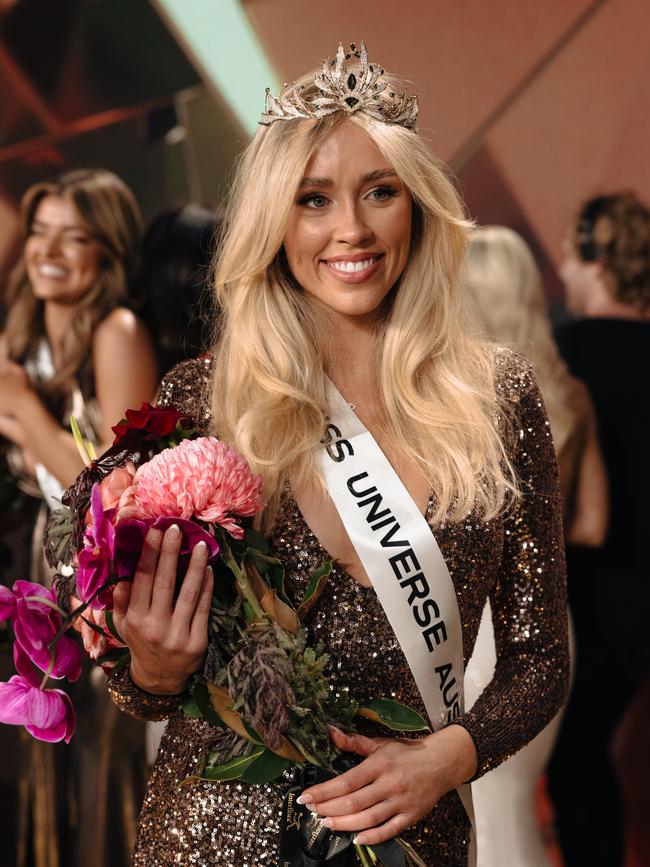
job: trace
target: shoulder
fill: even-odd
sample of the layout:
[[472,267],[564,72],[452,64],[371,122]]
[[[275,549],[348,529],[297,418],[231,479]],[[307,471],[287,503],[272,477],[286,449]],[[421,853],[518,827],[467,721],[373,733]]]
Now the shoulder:
[[207,431],[210,427],[211,415],[213,360],[212,355],[200,358],[183,361],[166,374],[161,383],[156,404],[161,407],[172,406],[186,413],[196,422],[201,429]]
[[118,307],[111,311],[96,327],[93,339],[94,348],[114,347],[135,340],[140,340],[146,332],[143,324],[131,310],[125,307]]
[[491,347],[494,370],[494,382],[497,399],[512,404],[517,404],[529,393],[537,388],[533,365],[530,361],[508,348],[500,346]]

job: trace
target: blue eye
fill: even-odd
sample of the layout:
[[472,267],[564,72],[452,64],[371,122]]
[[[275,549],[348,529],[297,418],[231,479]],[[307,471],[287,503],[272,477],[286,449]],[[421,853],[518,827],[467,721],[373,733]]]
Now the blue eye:
[[382,186],[372,190],[369,195],[376,201],[384,201],[389,199],[393,197],[397,194],[397,190],[390,186]]
[[329,200],[322,194],[316,193],[312,193],[299,200],[299,204],[314,209],[321,209],[325,207]]

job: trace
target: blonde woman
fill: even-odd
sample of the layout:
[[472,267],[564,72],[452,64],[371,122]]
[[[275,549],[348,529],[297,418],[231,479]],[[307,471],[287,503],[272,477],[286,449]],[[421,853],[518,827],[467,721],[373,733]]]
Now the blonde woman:
[[[33,535],[33,557],[12,565],[13,579],[28,578],[48,583],[51,575],[42,558],[42,534],[47,512],[83,467],[69,427],[69,415],[75,415],[85,437],[100,453],[112,440],[111,428],[128,407],[152,399],[156,386],[156,363],[147,332],[125,304],[138,253],[141,215],[132,191],[115,175],[104,170],[77,170],[29,188],[22,201],[23,250],[8,287],[6,326],[0,337],[0,433],[19,484],[41,507]],[[11,733],[3,731],[3,749],[16,751],[21,756],[22,772],[15,804],[19,834],[16,864],[36,863],[41,867],[54,867],[61,863],[81,867],[92,850],[95,863],[115,867],[124,864],[133,839],[133,815],[142,796],[144,773],[144,733],[142,727],[117,715],[106,697],[101,671],[89,669],[71,689],[81,711],[78,737],[70,747],[43,743],[7,744]],[[109,821],[119,823],[120,831],[108,828]]]
[[[530,367],[509,352],[486,349],[465,337],[458,313],[458,275],[468,231],[455,187],[415,130],[416,99],[403,94],[367,56],[363,44],[310,73],[276,99],[269,95],[261,126],[240,162],[216,274],[216,292],[224,317],[213,360],[185,363],[163,382],[161,400],[189,410],[201,424],[241,450],[265,480],[266,522],[274,552],[285,561],[288,594],[300,595],[312,568],[330,556],[337,562],[325,592],[304,623],[310,637],[325,641],[332,685],[357,697],[388,693],[427,714],[436,733],[416,738],[380,737],[370,724],[361,736],[332,731],[334,743],[359,761],[354,769],[299,796],[332,832],[348,832],[370,846],[403,833],[428,865],[462,865],[468,861],[469,822],[456,789],[494,766],[525,743],[556,713],[566,690],[568,665],[561,517],[553,450]],[[169,719],[143,810],[134,864],[208,863],[220,866],[278,864],[283,787],[193,783],[177,785],[197,763],[207,731],[178,710],[188,678],[204,663],[211,578],[197,550],[184,580],[183,603],[173,607],[170,595],[179,542],[173,531],[149,534],[134,581],[116,591],[116,623],[132,653],[132,665],[112,682],[113,697],[129,713]],[[381,490],[385,503],[409,516],[378,540],[348,497],[360,488],[335,481],[332,455],[351,458],[343,433],[350,422],[367,430],[351,457],[398,480]],[[500,614],[499,660],[493,681],[469,714],[462,709],[462,659],[470,655],[486,597]],[[387,552],[397,572],[386,581]],[[292,864],[316,863],[300,851]],[[411,625],[389,625],[393,613]],[[320,442],[329,423],[329,449]],[[206,387],[201,401],[197,381]]]
[[[516,232],[500,225],[475,229],[463,263],[463,288],[467,317],[477,335],[495,343],[515,349],[533,362],[537,380],[547,409],[557,457],[563,498],[566,540],[569,544],[596,547],[604,542],[608,518],[607,479],[599,444],[593,406],[585,385],[569,374],[552,336],[539,269],[527,244]],[[536,787],[550,757],[561,722],[560,713],[529,745],[472,786],[479,844],[486,865],[515,864],[519,867],[551,867],[553,862],[537,820]],[[491,679],[495,664],[495,649],[490,604],[486,605],[473,654],[466,671],[467,699],[474,701]]]

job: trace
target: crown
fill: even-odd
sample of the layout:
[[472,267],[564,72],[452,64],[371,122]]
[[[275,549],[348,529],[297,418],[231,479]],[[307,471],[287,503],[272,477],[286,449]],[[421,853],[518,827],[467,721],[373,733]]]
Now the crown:
[[418,111],[418,102],[416,96],[396,91],[384,77],[384,69],[378,65],[369,63],[365,43],[361,42],[358,48],[352,43],[348,54],[340,43],[335,60],[329,58],[323,62],[322,72],[314,77],[314,84],[318,92],[317,96],[303,97],[304,85],[286,84],[278,97],[272,96],[270,89],[266,88],[266,105],[260,123],[266,126],[278,120],[320,118],[341,111],[351,114],[361,111],[380,121],[393,124],[398,124],[415,131]]

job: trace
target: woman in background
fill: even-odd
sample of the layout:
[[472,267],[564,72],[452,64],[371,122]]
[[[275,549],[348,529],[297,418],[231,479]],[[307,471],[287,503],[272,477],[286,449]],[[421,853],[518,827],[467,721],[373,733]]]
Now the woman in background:
[[[463,277],[467,314],[477,335],[515,350],[532,361],[548,414],[558,459],[567,543],[593,547],[602,545],[607,527],[607,481],[599,446],[593,406],[584,383],[569,374],[552,336],[539,269],[528,246],[517,233],[503,226],[488,226],[475,230],[465,257]],[[561,721],[561,712],[529,745],[472,786],[476,813],[479,849],[489,865],[515,864],[519,867],[551,867],[552,862],[538,823],[535,800],[537,785],[551,754]],[[489,602],[485,608],[475,648],[465,674],[469,702],[476,699],[492,677],[496,658]]]
[[[69,417],[75,415],[84,436],[101,453],[112,441],[111,426],[123,416],[125,409],[152,398],[157,382],[154,356],[146,330],[125,304],[138,255],[141,219],[134,195],[118,177],[105,170],[79,170],[66,173],[53,182],[35,184],[25,195],[20,209],[24,236],[23,253],[13,272],[7,294],[8,312],[0,343],[0,434],[9,444],[11,466],[24,490],[43,500],[34,534],[34,553],[30,569],[14,576],[48,583],[51,577],[40,554],[42,530],[48,511],[83,467],[69,427]],[[143,728],[117,715],[106,697],[101,671],[87,672],[74,687],[76,706],[84,708],[72,746],[31,741],[23,749],[24,769],[19,785],[19,837],[16,863],[47,867],[85,864],[91,851],[94,863],[114,867],[123,863],[132,843],[133,825],[143,782]],[[113,807],[119,810],[112,827],[124,828],[124,841],[119,834],[106,835],[107,817]]]
[[647,618],[650,607],[650,556],[647,539],[650,526],[648,436],[650,417],[647,384],[650,377],[650,209],[630,192],[590,198],[581,209],[570,232],[560,273],[565,285],[567,306],[577,319],[558,330],[558,345],[571,371],[588,385],[595,406],[601,444],[610,483],[610,526],[603,546],[597,553],[577,544],[568,549],[569,599],[575,624],[577,659],[574,688],[549,770],[549,789],[555,806],[561,843],[567,864],[615,867],[623,863],[623,812],[619,784],[610,753],[613,733],[650,669],[650,643]]
[[181,207],[161,214],[154,218],[146,230],[142,246],[142,265],[138,285],[142,316],[150,331],[154,341],[160,378],[183,360],[200,356],[208,350],[214,330],[217,311],[213,293],[205,288],[209,273],[209,266],[220,236],[221,219],[215,210],[193,203],[189,203]]

